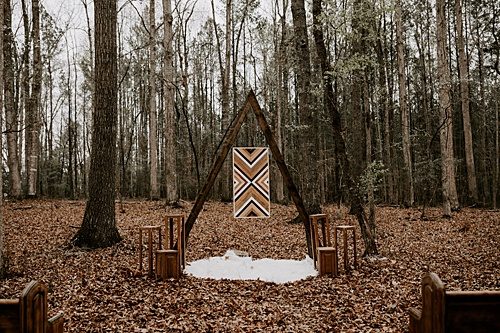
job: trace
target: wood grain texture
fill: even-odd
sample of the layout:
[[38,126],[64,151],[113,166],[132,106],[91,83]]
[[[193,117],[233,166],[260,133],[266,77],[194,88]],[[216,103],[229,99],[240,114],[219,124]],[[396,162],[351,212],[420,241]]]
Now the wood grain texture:
[[270,216],[270,199],[269,176],[269,157],[268,148],[258,148],[238,147],[233,149],[233,186],[234,216],[237,218],[262,218]]

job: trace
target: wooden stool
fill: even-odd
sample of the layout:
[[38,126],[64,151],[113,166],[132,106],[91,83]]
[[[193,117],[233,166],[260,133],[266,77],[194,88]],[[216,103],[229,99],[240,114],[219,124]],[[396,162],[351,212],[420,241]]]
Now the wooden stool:
[[148,238],[148,269],[149,267],[148,274],[153,277],[153,231],[158,231],[158,249],[161,250],[161,238],[162,240],[161,233],[161,226],[160,225],[156,226],[143,226],[139,227],[139,270],[142,274],[143,249],[143,231],[147,232]]
[[342,231],[343,245],[343,252],[344,268],[345,272],[349,270],[348,263],[348,246],[347,242],[348,238],[347,235],[347,231],[352,231],[353,247],[354,264],[354,268],[357,269],[357,265],[356,244],[356,237],[355,226],[340,225],[342,226],[334,226],[334,243],[335,249],[338,249],[337,231]]
[[[330,226],[326,214],[315,214],[309,216],[310,222],[311,243],[312,245],[313,259],[315,266],[319,271],[320,276],[327,274],[332,274],[333,276],[337,276],[338,267],[337,262],[336,248],[332,247],[330,236]],[[321,238],[319,230],[321,230]]]
[[177,250],[156,250],[156,278],[164,280],[170,278],[178,279],[180,276],[180,266],[178,261],[179,257]]

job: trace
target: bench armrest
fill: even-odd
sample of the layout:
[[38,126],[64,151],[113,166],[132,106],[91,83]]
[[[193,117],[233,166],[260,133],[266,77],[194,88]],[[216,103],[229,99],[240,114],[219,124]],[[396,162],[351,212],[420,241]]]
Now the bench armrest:
[[63,333],[64,331],[64,316],[63,318],[64,313],[63,312],[59,312],[58,314],[48,320],[48,333]]
[[419,330],[421,319],[422,314],[421,310],[419,310],[415,308],[410,308],[409,311],[410,316],[409,327],[409,332],[412,333],[417,333],[421,330]]

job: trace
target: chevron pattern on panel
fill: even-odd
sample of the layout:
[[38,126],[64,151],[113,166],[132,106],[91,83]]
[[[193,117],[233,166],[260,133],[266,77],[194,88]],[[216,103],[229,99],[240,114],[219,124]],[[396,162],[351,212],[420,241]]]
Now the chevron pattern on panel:
[[270,198],[269,175],[269,157],[268,148],[253,148],[242,147],[238,148],[233,148],[233,188],[234,214],[236,218],[244,218],[248,217],[261,218],[270,216]]

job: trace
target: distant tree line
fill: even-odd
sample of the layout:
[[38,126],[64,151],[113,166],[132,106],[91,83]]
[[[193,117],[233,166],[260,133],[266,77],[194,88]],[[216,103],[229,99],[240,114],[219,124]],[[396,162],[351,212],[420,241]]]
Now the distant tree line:
[[[498,119],[500,99],[500,9],[496,0],[374,0],[313,0],[279,0],[271,2],[254,0],[212,0],[203,7],[209,14],[204,22],[195,22],[195,0],[149,1],[142,4],[131,2],[117,3],[117,90],[116,193],[122,198],[165,198],[170,202],[194,199],[210,169],[220,141],[250,89],[255,91],[302,194],[310,207],[329,202],[346,202],[357,196],[360,204],[443,205],[444,213],[469,205],[497,207],[499,196],[499,158]],[[5,0],[3,11],[3,145],[4,189],[9,198],[40,197],[86,198],[88,194],[94,93],[103,88],[94,85],[95,44],[91,10],[86,0],[82,0],[77,12],[85,13],[84,53],[71,46],[70,23],[55,17],[37,0]],[[238,145],[253,146],[265,145],[265,139],[250,116],[238,137]],[[211,194],[214,199],[230,200],[232,191],[229,160]],[[287,203],[288,197],[276,167],[272,166],[272,200]],[[12,17],[21,19],[20,26]]]

